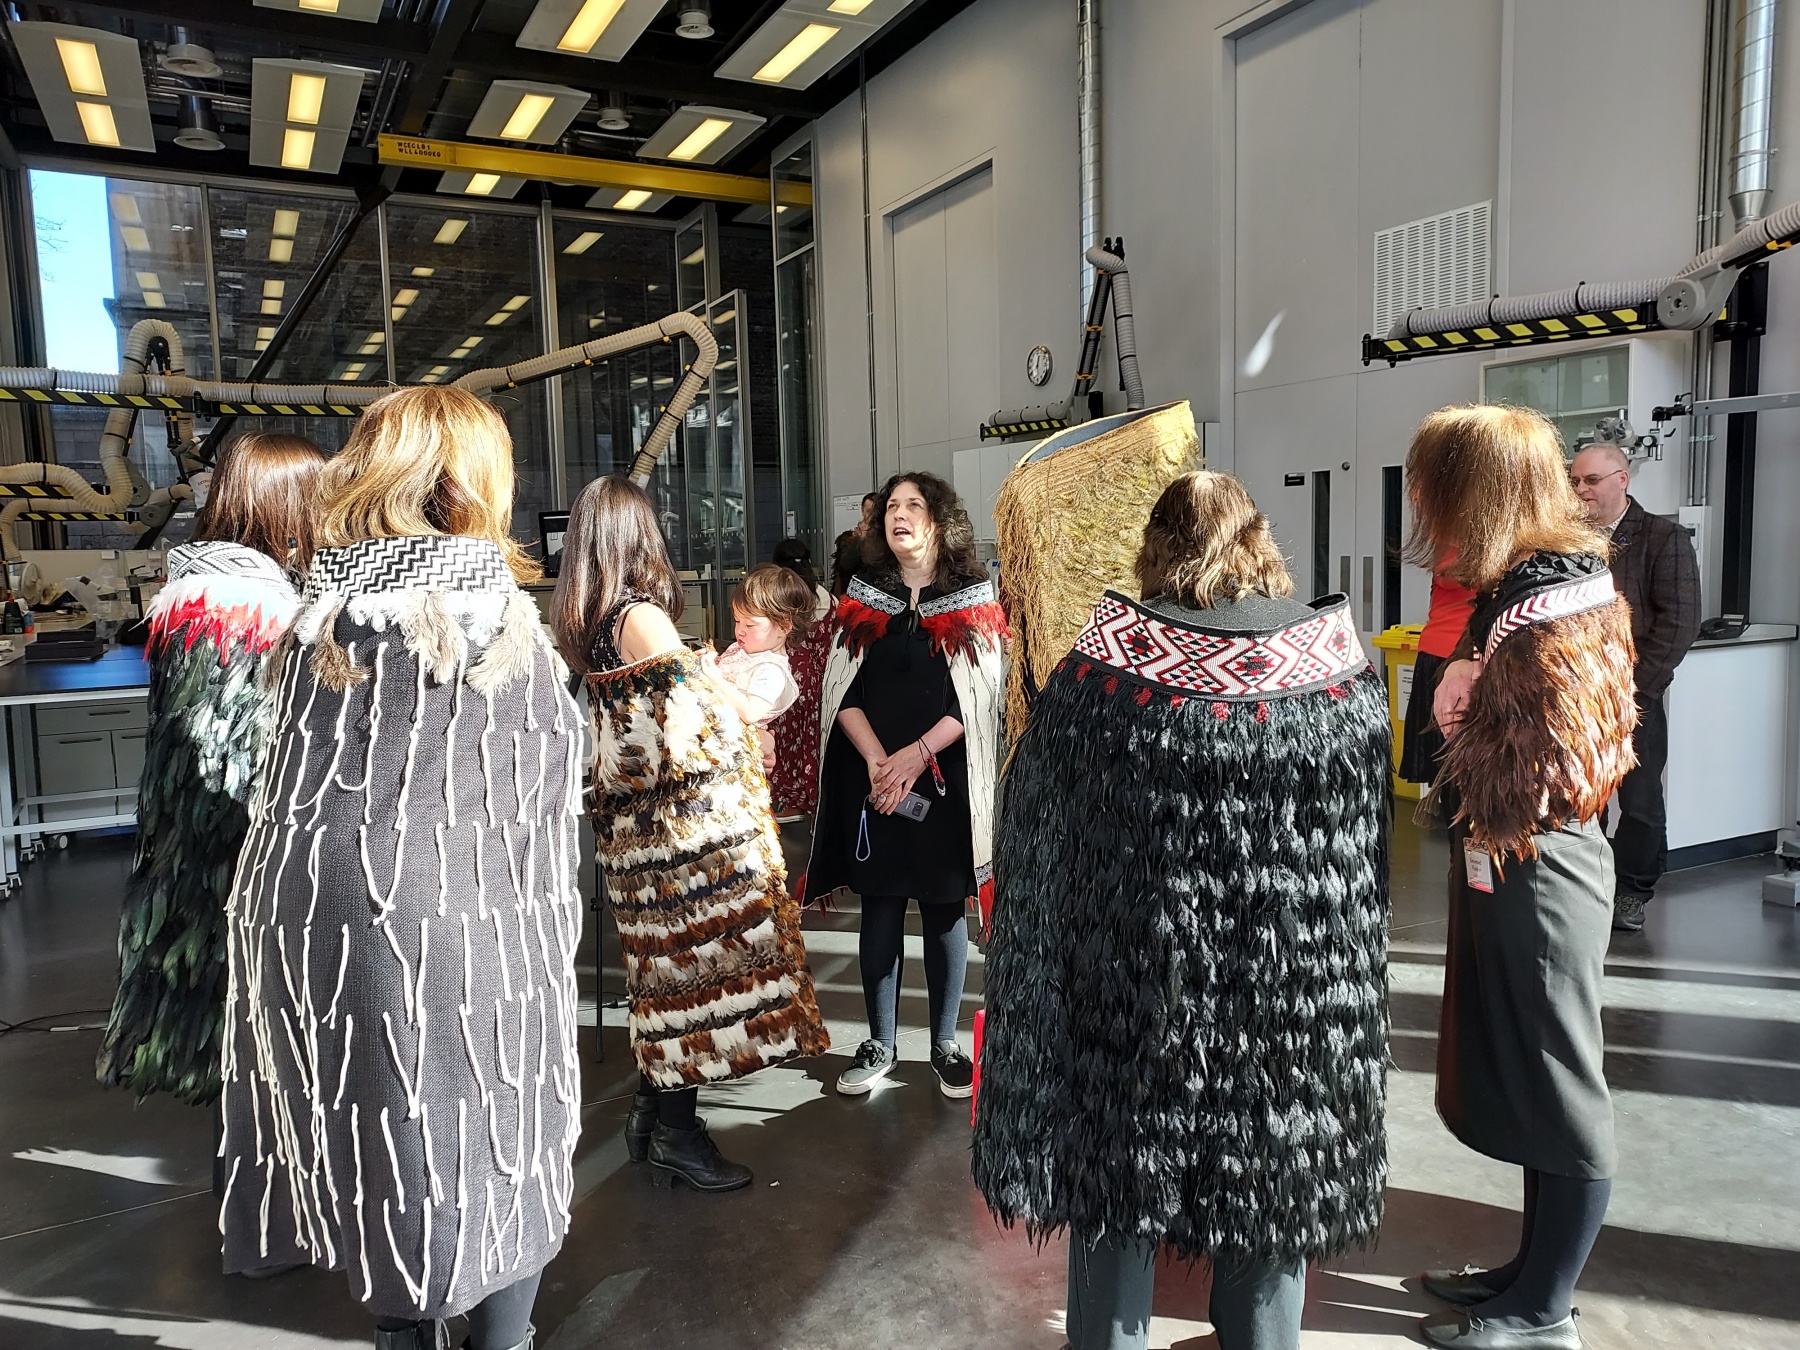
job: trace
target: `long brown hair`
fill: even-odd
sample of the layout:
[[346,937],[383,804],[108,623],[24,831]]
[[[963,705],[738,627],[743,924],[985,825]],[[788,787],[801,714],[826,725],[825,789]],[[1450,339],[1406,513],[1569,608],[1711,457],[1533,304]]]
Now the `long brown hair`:
[[1222,472],[1202,470],[1186,473],[1169,484],[1151,510],[1134,570],[1144,600],[1164,595],[1186,606],[1202,609],[1257,593],[1271,597],[1292,595],[1293,583],[1267,520],[1239,480]]
[[554,636],[563,658],[578,675],[590,672],[601,623],[628,590],[647,596],[675,621],[685,609],[683,591],[660,530],[657,510],[644,490],[625,478],[608,476],[589,481],[572,504],[551,611]]
[[937,557],[934,583],[940,590],[949,590],[984,580],[987,575],[978,558],[971,521],[954,488],[939,476],[926,472],[907,472],[894,475],[876,492],[862,549],[865,563],[885,579],[898,578],[899,564],[886,539],[885,516],[891,494],[904,483],[914,484],[925,501],[933,522]]
[[752,567],[733,592],[731,603],[734,612],[765,617],[776,623],[788,625],[788,642],[798,643],[806,637],[817,601],[814,585],[792,568],[775,561]]
[[301,573],[310,565],[315,539],[314,510],[318,477],[326,462],[322,450],[307,438],[287,433],[246,433],[235,438],[220,454],[211,477],[207,503],[198,516],[191,538],[195,541],[232,541],[263,553],[282,566]]
[[517,581],[536,580],[542,570],[510,536],[515,479],[510,435],[499,413],[473,394],[446,385],[402,388],[366,408],[345,447],[327,465],[320,481],[322,501],[316,537],[321,548],[387,537],[441,534],[487,539],[500,547]]
[[1534,410],[1502,405],[1446,406],[1426,417],[1416,430],[1406,459],[1405,473],[1415,517],[1406,548],[1407,559],[1429,569],[1439,568],[1444,558],[1455,557],[1442,573],[1463,585],[1482,591],[1496,584],[1515,561],[1536,551],[1607,554],[1606,541],[1586,520],[1569,478],[1560,438],[1554,425]]

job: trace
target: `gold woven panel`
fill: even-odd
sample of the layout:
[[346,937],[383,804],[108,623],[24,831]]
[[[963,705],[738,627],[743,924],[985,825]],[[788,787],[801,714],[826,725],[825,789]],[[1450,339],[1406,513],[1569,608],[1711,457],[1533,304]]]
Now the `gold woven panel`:
[[1061,431],[1034,446],[1007,476],[997,497],[995,511],[1002,597],[1013,639],[1007,682],[1006,718],[1009,740],[1022,733],[1028,708],[1028,690],[1040,689],[1082,630],[1094,605],[1109,586],[1135,595],[1132,570],[1150,510],[1166,486],[1183,473],[1201,467],[1201,453],[1191,407],[1186,400],[1107,417]]

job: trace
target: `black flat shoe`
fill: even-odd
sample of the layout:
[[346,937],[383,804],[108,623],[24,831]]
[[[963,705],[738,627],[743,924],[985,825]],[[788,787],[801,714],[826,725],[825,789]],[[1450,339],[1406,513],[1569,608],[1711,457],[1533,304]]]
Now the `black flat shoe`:
[[634,1096],[624,1129],[624,1135],[629,1160],[634,1163],[644,1162],[648,1156],[650,1139],[659,1119],[655,1092],[646,1093],[640,1090]]
[[1465,1312],[1437,1315],[1420,1322],[1418,1331],[1427,1344],[1461,1350],[1581,1350],[1582,1342],[1576,1323],[1577,1313],[1573,1312],[1561,1321],[1542,1328],[1513,1329],[1486,1322]]
[[1481,1281],[1480,1276],[1486,1272],[1474,1266],[1466,1266],[1460,1270],[1435,1270],[1424,1272],[1421,1277],[1421,1286],[1431,1295],[1457,1308],[1469,1308],[1495,1297],[1499,1292]]
[[677,1180],[701,1192],[725,1192],[747,1187],[754,1178],[749,1167],[725,1159],[702,1123],[690,1130],[675,1130],[659,1124],[654,1130],[649,1141],[648,1159],[652,1167],[652,1183],[660,1188],[668,1188]]

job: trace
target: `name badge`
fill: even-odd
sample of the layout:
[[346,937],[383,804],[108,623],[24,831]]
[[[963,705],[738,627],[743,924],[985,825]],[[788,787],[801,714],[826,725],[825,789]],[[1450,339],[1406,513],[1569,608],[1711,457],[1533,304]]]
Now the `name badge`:
[[1493,871],[1492,858],[1487,852],[1474,850],[1464,847],[1464,857],[1466,881],[1470,888],[1486,893],[1493,893]]

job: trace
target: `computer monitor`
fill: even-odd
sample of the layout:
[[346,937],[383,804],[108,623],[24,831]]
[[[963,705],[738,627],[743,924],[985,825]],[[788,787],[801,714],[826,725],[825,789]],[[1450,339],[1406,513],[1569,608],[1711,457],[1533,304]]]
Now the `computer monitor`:
[[539,531],[543,549],[545,574],[550,577],[556,577],[559,573],[562,552],[569,523],[569,513],[565,511],[539,513]]

